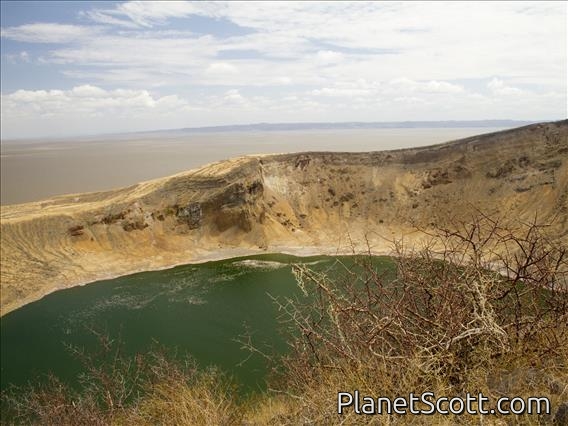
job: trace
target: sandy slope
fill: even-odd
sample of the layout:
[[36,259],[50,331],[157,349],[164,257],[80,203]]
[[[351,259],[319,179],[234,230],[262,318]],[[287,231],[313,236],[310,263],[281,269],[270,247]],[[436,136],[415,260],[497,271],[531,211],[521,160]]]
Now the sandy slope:
[[423,235],[413,230],[415,225],[427,228],[434,224],[443,225],[457,218],[467,219],[476,208],[517,219],[532,219],[536,213],[543,222],[556,217],[551,233],[568,244],[568,120],[525,127],[424,148],[368,153],[304,153],[244,157],[212,164],[199,169],[113,191],[70,195],[37,202],[1,207],[1,314],[5,313],[57,289],[132,272],[238,255],[266,252],[312,253],[350,250],[353,243],[356,250],[365,249],[364,241],[368,240],[373,251],[384,254],[389,248],[388,238],[404,236],[411,243],[419,242]]

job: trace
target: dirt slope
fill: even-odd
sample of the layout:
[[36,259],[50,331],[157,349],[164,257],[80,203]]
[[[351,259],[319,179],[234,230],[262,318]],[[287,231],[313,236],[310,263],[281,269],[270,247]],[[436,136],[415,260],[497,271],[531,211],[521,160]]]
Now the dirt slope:
[[534,125],[434,146],[405,150],[363,153],[335,153],[315,152],[244,157],[212,164],[199,169],[113,191],[62,196],[44,201],[1,207],[1,314],[6,313],[57,289],[137,271],[162,268],[178,264],[259,252],[332,252],[363,247],[366,237],[375,253],[389,250],[383,237],[405,237],[406,241],[417,242],[424,236],[413,230],[414,224],[426,228],[436,224],[443,225],[454,218],[467,218],[475,208],[488,212],[529,220],[537,214],[541,221],[556,219],[552,234],[568,244],[568,120]]

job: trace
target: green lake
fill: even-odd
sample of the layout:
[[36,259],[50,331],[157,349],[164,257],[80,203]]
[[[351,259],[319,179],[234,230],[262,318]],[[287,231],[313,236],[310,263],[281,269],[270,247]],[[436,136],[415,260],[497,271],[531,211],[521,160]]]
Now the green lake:
[[[261,355],[250,356],[239,341],[245,334],[250,333],[256,346],[278,354],[286,352],[287,344],[280,330],[278,307],[273,300],[301,295],[290,266],[295,263],[307,263],[317,270],[326,271],[332,275],[339,274],[355,262],[354,258],[318,256],[301,258],[287,255],[272,254],[181,266],[166,270],[139,273],[56,292],[6,315],[1,318],[1,388],[42,380],[49,371],[68,383],[74,384],[81,369],[80,363],[66,348],[70,345],[90,351],[97,351],[97,340],[90,328],[122,341],[126,356],[146,352],[158,344],[175,352],[177,356],[191,355],[201,366],[216,365],[230,374],[245,388],[252,391],[262,389],[268,366]],[[385,258],[376,258],[372,261],[380,266],[391,263]]]

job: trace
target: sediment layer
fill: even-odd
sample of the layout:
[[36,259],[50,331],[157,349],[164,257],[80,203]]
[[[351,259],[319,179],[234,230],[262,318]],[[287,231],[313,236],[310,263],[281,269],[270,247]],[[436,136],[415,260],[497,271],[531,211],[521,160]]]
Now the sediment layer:
[[422,148],[364,153],[310,152],[290,154],[249,156],[211,164],[202,168],[112,191],[69,195],[36,202],[1,207],[1,315],[55,290],[137,271],[165,268],[174,265],[262,252],[329,253],[368,249],[379,254],[388,252],[390,239],[404,237],[408,243],[418,243],[425,235],[416,228],[426,230],[462,219],[466,220],[478,210],[499,216],[553,223],[550,234],[568,244],[568,121],[539,124]]

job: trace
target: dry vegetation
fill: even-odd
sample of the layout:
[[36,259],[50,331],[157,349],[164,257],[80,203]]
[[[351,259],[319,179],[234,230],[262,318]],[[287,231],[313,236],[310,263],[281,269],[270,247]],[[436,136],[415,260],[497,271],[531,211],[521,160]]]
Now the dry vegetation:
[[[431,391],[437,395],[464,396],[466,392],[482,392],[495,400],[502,396],[547,395],[555,408],[568,401],[568,296],[566,292],[567,249],[550,242],[543,234],[543,228],[534,223],[506,229],[489,217],[481,217],[470,224],[464,223],[432,235],[431,245],[422,251],[409,253],[402,245],[398,246],[396,280],[386,279],[367,262],[363,264],[366,273],[349,277],[338,283],[303,267],[296,267],[298,281],[307,293],[315,293],[317,303],[301,306],[291,301],[284,305],[293,326],[301,330],[303,338],[295,341],[295,356],[288,360],[287,387],[291,407],[284,423],[293,424],[298,418],[313,423],[435,424],[480,423],[481,418],[421,417],[417,416],[364,418],[352,412],[340,418],[336,414],[337,391],[360,390],[361,395],[394,397]],[[545,417],[507,419],[507,423],[538,424],[552,419]],[[504,421],[488,418],[483,423]]]
[[[279,300],[283,323],[290,332],[291,352],[283,361],[284,371],[269,380],[268,392],[246,399],[236,398],[237,390],[225,376],[215,370],[199,371],[192,363],[181,364],[155,354],[125,361],[102,336],[103,353],[108,359],[102,364],[79,352],[85,363],[84,390],[78,394],[53,378],[47,386],[31,388],[21,396],[3,395],[4,422],[56,425],[95,424],[290,424],[553,424],[564,424],[560,413],[568,401],[568,250],[546,237],[546,227],[533,223],[505,226],[490,217],[478,216],[475,220],[431,233],[431,239],[424,249],[411,251],[401,243],[397,244],[396,270],[388,274],[376,269],[368,257],[362,256],[359,267],[334,280],[305,266],[296,266],[294,271],[305,296],[295,300]],[[430,391],[438,395],[454,396],[482,392],[493,401],[502,396],[547,396],[552,404],[552,414],[540,416],[387,416],[358,416],[351,410],[342,416],[337,415],[337,392],[357,389],[364,395],[393,397]]]

